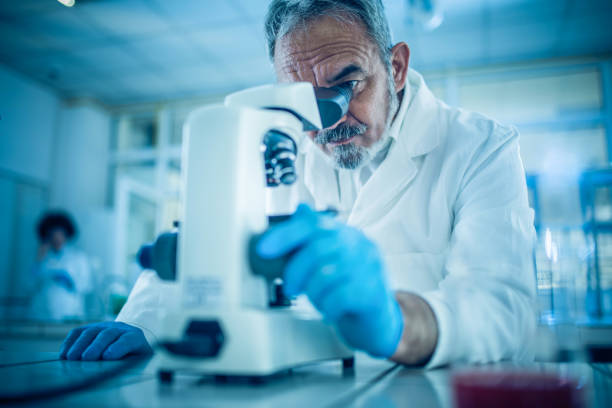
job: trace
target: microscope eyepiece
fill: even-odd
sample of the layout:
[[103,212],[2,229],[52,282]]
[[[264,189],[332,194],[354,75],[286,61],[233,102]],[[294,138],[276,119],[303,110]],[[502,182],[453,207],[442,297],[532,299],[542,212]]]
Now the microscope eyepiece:
[[[297,179],[295,167],[295,162],[297,155],[297,146],[294,140],[287,134],[277,130],[270,130],[264,135],[263,146],[267,187],[278,186],[282,184],[289,185],[293,184]],[[320,87],[314,90],[323,129],[329,127],[336,123],[348,112],[349,104],[353,94],[352,82],[343,84],[328,88]],[[285,109],[270,107],[266,109],[281,110]]]
[[353,94],[351,82],[328,88],[322,87],[315,88],[315,95],[323,128],[328,128],[340,120],[348,112],[349,104]]

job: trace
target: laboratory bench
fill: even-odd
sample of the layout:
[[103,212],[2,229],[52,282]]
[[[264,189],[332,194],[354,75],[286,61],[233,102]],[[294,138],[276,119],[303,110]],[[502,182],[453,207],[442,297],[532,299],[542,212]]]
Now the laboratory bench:
[[[22,350],[0,350],[0,394],[30,393],[79,383],[95,376],[121,370],[119,375],[109,375],[106,381],[73,393],[19,404],[19,406],[53,407],[74,406],[103,407],[196,407],[344,407],[348,406],[369,407],[454,407],[452,380],[457,373],[478,371],[487,373],[518,370],[553,373],[563,376],[571,376],[586,384],[583,394],[588,400],[585,406],[612,407],[612,365],[589,365],[581,363],[535,363],[519,366],[511,363],[428,370],[404,367],[386,361],[376,360],[362,354],[357,354],[354,369],[344,369],[338,360],[296,368],[289,372],[257,382],[247,378],[229,378],[177,373],[171,385],[159,382],[155,357],[145,359],[102,362],[87,362],[58,360],[57,352]],[[34,341],[27,344],[30,348]]]

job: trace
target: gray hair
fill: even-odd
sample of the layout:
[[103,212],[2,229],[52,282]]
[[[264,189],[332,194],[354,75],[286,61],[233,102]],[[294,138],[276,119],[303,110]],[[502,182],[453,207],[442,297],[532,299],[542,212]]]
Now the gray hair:
[[341,22],[347,22],[347,16],[351,19],[357,19],[365,25],[367,33],[378,48],[380,56],[385,66],[390,67],[390,52],[392,45],[392,37],[384,11],[382,0],[273,0],[269,6],[265,21],[265,32],[270,60],[274,60],[275,47],[277,40],[281,38],[299,26],[303,26],[314,19],[323,16],[333,17]]

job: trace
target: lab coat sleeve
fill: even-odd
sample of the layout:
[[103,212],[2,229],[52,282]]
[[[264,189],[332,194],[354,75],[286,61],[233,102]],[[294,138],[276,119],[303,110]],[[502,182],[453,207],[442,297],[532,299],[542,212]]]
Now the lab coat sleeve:
[[140,328],[143,332],[149,344],[153,345],[157,343],[161,329],[161,318],[163,310],[171,305],[172,300],[176,294],[174,285],[165,283],[159,279],[154,271],[146,270],[141,273],[134,286],[125,304],[116,319],[116,321],[125,323]]
[[454,207],[454,222],[443,279],[436,290],[424,293],[423,297],[434,311],[438,324],[438,344],[428,364],[430,368],[456,362],[481,363],[510,359],[519,360],[531,358],[531,345],[535,331],[535,278],[533,266],[533,249],[535,234],[533,226],[533,211],[529,208],[523,166],[519,155],[518,138],[515,130],[497,127],[482,146],[476,149],[464,174]]

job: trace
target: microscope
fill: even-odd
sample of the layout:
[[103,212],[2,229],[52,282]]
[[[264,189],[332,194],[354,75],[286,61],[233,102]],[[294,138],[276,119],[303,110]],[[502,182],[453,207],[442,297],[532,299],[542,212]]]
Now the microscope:
[[178,285],[180,296],[163,311],[162,332],[157,356],[159,380],[169,383],[177,371],[207,374],[223,377],[236,376],[256,380],[314,362],[337,359],[342,360],[344,369],[353,367],[353,351],[346,347],[333,328],[314,311],[298,310],[282,293],[282,274],[286,259],[264,260],[257,257],[254,250],[257,240],[271,224],[288,219],[290,214],[266,214],[266,199],[272,190],[286,188],[297,180],[295,163],[298,147],[305,131],[316,131],[333,125],[347,113],[352,91],[349,87],[315,88],[309,82],[259,86],[226,96],[224,104],[200,107],[190,114],[183,129],[182,174],[182,193],[183,217],[176,230],[159,236],[155,243],[143,246],[139,254],[141,266],[156,271],[160,278]]

